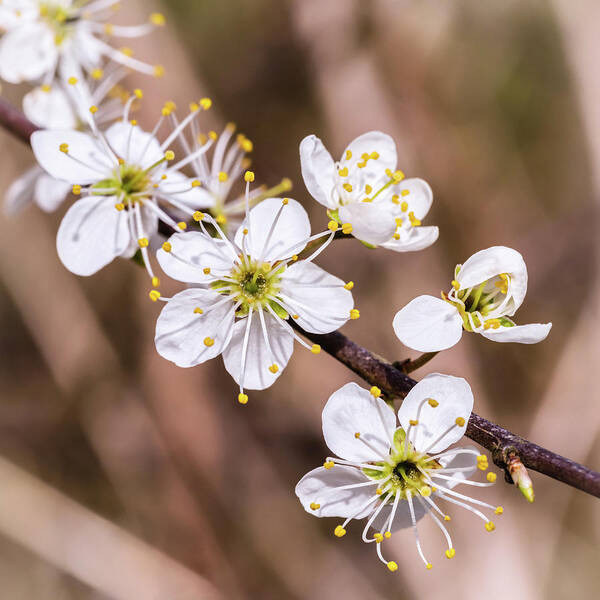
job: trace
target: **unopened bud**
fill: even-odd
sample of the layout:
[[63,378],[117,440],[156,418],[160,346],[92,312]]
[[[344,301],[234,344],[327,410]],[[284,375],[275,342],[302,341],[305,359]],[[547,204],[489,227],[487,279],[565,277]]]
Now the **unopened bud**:
[[519,489],[528,502],[533,503],[535,497],[532,480],[529,476],[526,468],[516,454],[511,453],[508,458],[507,467],[509,473],[514,483]]

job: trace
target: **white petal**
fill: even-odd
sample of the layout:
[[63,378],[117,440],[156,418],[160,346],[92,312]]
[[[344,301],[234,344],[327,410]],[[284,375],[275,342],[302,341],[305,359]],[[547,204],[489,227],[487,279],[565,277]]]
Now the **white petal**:
[[[111,176],[111,166],[104,150],[100,148],[93,136],[77,131],[58,131],[47,130],[34,132],[31,137],[31,144],[38,163],[53,177],[75,184],[91,184]],[[68,154],[61,152],[59,148],[62,143],[68,144]]]
[[[378,131],[371,131],[358,137],[349,144],[343,154],[340,162],[342,166],[348,166],[351,171],[359,170],[366,179],[370,179],[373,174],[384,175],[386,168],[395,171],[397,164],[397,156],[395,143],[392,138],[388,135]],[[368,160],[366,166],[362,168],[357,167],[357,163],[363,162],[362,155],[366,153],[370,155],[374,152],[379,153],[379,158],[375,160]],[[348,161],[346,158],[348,151],[352,152],[352,156]]]
[[[355,383],[348,383],[331,395],[323,410],[322,417],[322,424],[325,441],[332,452],[341,458],[353,461],[383,461],[389,454],[392,437],[396,429],[396,418],[393,410],[380,398],[375,397]],[[359,439],[354,435],[360,433]]]
[[352,234],[358,239],[374,245],[382,244],[390,240],[396,228],[395,220],[391,209],[385,202],[373,202],[369,203],[361,202],[354,202],[340,207],[339,214],[342,223],[350,223],[353,228]]
[[[172,169],[166,170],[167,179],[160,186],[159,191],[165,199],[172,199],[187,206],[192,209],[208,208],[214,206],[215,202],[215,197],[200,186],[192,187],[193,178],[189,178],[182,173]],[[189,218],[188,214],[185,218]]]
[[39,11],[37,7],[31,0],[4,0],[0,5],[0,29],[6,31],[21,26],[28,21],[32,21],[38,17]]
[[[442,457],[437,461],[445,468],[451,469],[458,468],[469,468],[468,471],[446,474],[454,478],[464,480],[470,478],[471,475],[477,471],[477,455],[475,454],[466,452],[447,457]],[[451,489],[460,483],[440,479],[439,483],[443,486],[447,487]],[[474,446],[467,446],[459,448],[474,450],[478,455],[481,451]]]
[[[336,488],[347,485],[353,485],[367,482],[368,478],[359,470],[351,467],[340,465],[336,465],[329,470],[322,467],[313,470],[308,473],[300,480],[295,489],[296,494],[306,511],[318,517],[338,517],[345,518],[353,516],[358,519],[363,518],[372,512],[375,502],[357,514],[357,510],[375,495],[376,484],[345,490],[336,490]],[[314,511],[310,508],[311,503],[320,504],[320,508]]]
[[[246,251],[252,258],[257,259],[262,255],[264,260],[271,261],[288,258],[298,253],[306,246],[307,240],[310,235],[310,224],[308,216],[304,208],[295,200],[289,199],[288,204],[282,207],[282,198],[270,198],[263,201],[250,211],[248,217],[237,231],[235,237],[235,244],[242,249],[243,237],[247,238],[244,243]],[[272,231],[272,226],[281,207],[281,213]],[[244,236],[243,231],[246,227],[249,231],[248,235]]]
[[72,188],[70,183],[55,179],[47,174],[42,172],[36,181],[35,186],[34,198],[37,205],[46,212],[54,212],[66,198],[70,192]]
[[393,239],[381,245],[381,247],[398,252],[418,251],[427,248],[437,241],[439,234],[439,230],[437,226],[419,226],[406,231],[404,230],[400,232],[400,240]]
[[0,41],[0,77],[10,83],[20,83],[24,81],[33,81],[54,70],[58,56],[53,33],[49,27],[41,23],[27,23],[6,33]]
[[299,261],[287,269],[282,276],[281,292],[290,298],[285,302],[299,317],[295,322],[306,331],[313,333],[328,333],[337,329],[344,325],[350,316],[350,312],[354,304],[352,293],[344,288],[345,282],[311,263],[304,261]]
[[125,254],[131,240],[127,220],[127,211],[116,211],[114,197],[93,197],[79,199],[73,204],[64,217],[59,228],[57,236],[57,248],[59,256],[65,267],[75,274],[85,276],[92,275],[110,262],[116,257]]
[[326,149],[320,139],[313,134],[304,138],[300,145],[300,155],[302,175],[307,189],[314,199],[326,207],[333,209],[337,208],[337,196],[335,189],[337,175],[334,162],[330,154]]
[[[214,280],[215,275],[228,274],[233,266],[232,254],[228,251],[224,241],[211,238],[200,232],[177,233],[171,236],[168,241],[173,248],[169,253],[161,249],[157,252],[157,259],[164,272],[170,277],[176,280],[188,283],[206,283]],[[211,268],[210,274],[203,273],[205,268]]]
[[138,126],[134,126],[129,123],[119,121],[110,126],[105,133],[105,137],[113,150],[118,156],[124,159],[127,163],[146,168],[164,158],[164,152],[161,151],[159,142],[151,134],[144,131]]
[[510,316],[520,307],[526,294],[528,277],[526,265],[520,253],[513,249],[502,246],[495,246],[478,252],[470,257],[462,266],[456,278],[460,285],[460,289],[465,289],[477,285],[502,273],[508,273],[511,278],[511,293],[514,303],[510,311],[503,313]]
[[516,342],[526,344],[533,344],[543,341],[548,335],[553,323],[541,324],[537,323],[510,327],[500,327],[497,329],[490,329],[482,331],[481,335],[491,340],[498,342]]
[[5,210],[6,214],[15,214],[21,210],[33,200],[35,182],[39,176],[44,173],[40,166],[35,165],[12,182],[7,191],[5,197]]
[[406,202],[408,206],[407,211],[401,211],[398,216],[402,216],[402,212],[408,213],[413,212],[416,218],[421,220],[427,215],[431,207],[433,200],[433,193],[430,186],[425,180],[418,178],[410,178],[404,180],[400,183],[392,187],[393,194],[401,194],[402,191],[408,191],[408,195],[401,195],[400,200]]
[[[245,368],[242,381],[242,354],[243,342],[247,324],[247,319],[241,319],[235,325],[233,334],[230,344],[223,352],[223,358],[226,369],[238,384],[243,385],[245,389],[260,390],[270,387],[281,374],[288,362],[293,352],[293,335],[287,330],[281,327],[269,313],[264,314],[268,338],[272,354],[269,351],[265,342],[258,313],[255,310],[252,319],[248,341]],[[275,363],[279,369],[276,373],[272,373],[268,368]]]
[[64,91],[59,86],[54,86],[48,92],[40,88],[36,88],[26,94],[23,99],[23,110],[25,114],[34,124],[47,129],[75,129],[77,126],[77,119],[74,113],[72,104]]
[[423,352],[431,352],[443,350],[451,347],[459,341],[462,335],[462,319],[454,306],[440,299],[425,294],[414,299],[410,302],[395,315],[393,322],[393,326],[395,334],[405,346]]
[[[171,298],[159,315],[156,326],[155,342],[158,353],[178,366],[185,368],[195,366],[219,355],[230,341],[234,322],[234,302],[226,302],[211,310],[216,303],[223,300],[222,296],[211,290],[195,288],[182,291]],[[193,311],[198,308],[204,311],[201,315]],[[206,345],[209,337],[213,345]]]
[[[379,532],[389,531],[394,532],[402,529],[406,529],[412,527],[412,520],[407,500],[403,499],[399,501],[392,525],[389,529],[385,527],[393,509],[393,504],[386,505],[372,523],[372,529]],[[415,522],[421,520],[430,510],[424,507],[417,497],[413,497],[413,508],[415,516]]]
[[[410,391],[404,400],[398,412],[398,417],[404,430],[408,429],[411,420],[418,420],[418,425],[412,427],[410,437],[411,441],[417,450],[431,454],[439,452],[458,441],[464,434],[468,420],[472,411],[474,399],[470,386],[465,379],[436,373],[426,376]],[[438,401],[438,406],[434,407],[427,402],[428,398]],[[464,418],[464,423],[461,427],[455,423],[457,418]]]

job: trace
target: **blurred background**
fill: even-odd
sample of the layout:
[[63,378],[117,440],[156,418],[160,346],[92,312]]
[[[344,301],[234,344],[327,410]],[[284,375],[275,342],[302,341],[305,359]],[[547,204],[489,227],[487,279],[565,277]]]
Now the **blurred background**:
[[[320,428],[321,409],[328,396],[354,376],[324,353],[316,357],[299,347],[284,374],[269,391],[252,393],[247,407],[236,403],[237,391],[219,360],[185,371],[158,357],[152,341],[159,306],[148,301],[146,275],[133,262],[121,260],[89,279],[73,277],[57,260],[54,238],[62,214],[46,215],[31,207],[16,217],[0,216],[0,583],[2,598],[13,600],[181,600],[215,597],[238,599],[415,599],[440,593],[449,599],[554,599],[596,596],[600,580],[600,515],[596,499],[533,473],[536,501],[532,506],[501,480],[477,496],[506,510],[490,535],[476,517],[458,509],[451,513],[456,558],[446,561],[440,532],[425,518],[419,530],[434,569],[423,569],[410,530],[392,537],[385,553],[401,567],[394,575],[378,561],[373,547],[362,544],[357,523],[341,541],[331,534],[338,521],[309,517],[292,493],[298,479],[327,455]],[[413,356],[394,336],[390,325],[395,312],[416,295],[447,289],[454,266],[479,249],[498,244],[515,247],[526,257],[531,285],[517,321],[555,323],[548,341],[535,346],[502,345],[470,335],[415,374],[439,371],[468,378],[475,392],[477,412],[559,453],[600,469],[600,395],[595,378],[600,357],[599,259],[600,143],[600,5],[594,0],[506,0],[498,4],[473,0],[127,0],[117,22],[138,23],[153,9],[165,12],[169,26],[135,44],[136,55],[168,68],[162,81],[131,76],[130,84],[144,88],[145,98],[138,120],[151,128],[160,105],[169,98],[182,107],[204,95],[215,100],[206,122],[216,129],[233,120],[255,145],[253,168],[260,182],[275,184],[285,175],[294,181],[292,196],[306,204],[316,232],[326,226],[326,215],[308,195],[299,176],[298,145],[303,136],[316,132],[336,157],[357,134],[379,128],[396,138],[402,171],[429,180],[436,198],[426,223],[440,225],[440,239],[432,248],[412,255],[370,251],[357,242],[341,242],[319,257],[319,265],[356,284],[354,297],[363,317],[343,328],[349,337],[393,361]],[[1,131],[0,187],[2,191],[32,160],[29,149]],[[3,93],[17,103],[23,90],[5,85]],[[164,281],[165,296],[181,288]]]

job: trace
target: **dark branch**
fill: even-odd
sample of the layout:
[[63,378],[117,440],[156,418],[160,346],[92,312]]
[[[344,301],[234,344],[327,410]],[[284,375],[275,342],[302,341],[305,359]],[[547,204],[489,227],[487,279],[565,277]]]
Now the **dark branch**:
[[24,114],[0,96],[0,123],[3,128],[7,130],[23,142],[29,144],[31,134],[39,128],[26,118]]

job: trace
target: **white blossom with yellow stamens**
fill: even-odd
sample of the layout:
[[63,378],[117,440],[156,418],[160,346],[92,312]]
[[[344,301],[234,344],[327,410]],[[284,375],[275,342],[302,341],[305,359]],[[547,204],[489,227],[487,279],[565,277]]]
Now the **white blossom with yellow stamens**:
[[472,447],[447,448],[463,437],[473,404],[471,388],[464,379],[440,374],[429,374],[409,392],[398,412],[399,428],[393,409],[380,397],[381,391],[374,386],[370,392],[353,383],[345,385],[331,396],[324,408],[322,417],[325,442],[336,456],[328,457],[323,465],[304,476],[296,486],[296,493],[306,511],[318,517],[338,517],[346,519],[333,530],[336,537],[344,537],[350,522],[355,519],[367,519],[361,536],[365,543],[375,543],[378,557],[392,571],[398,570],[397,562],[384,558],[382,547],[397,529],[413,528],[418,553],[428,570],[433,565],[426,557],[418,535],[417,522],[426,515],[430,516],[439,528],[447,545],[445,556],[450,559],[456,555],[451,536],[444,523],[450,520],[445,503],[462,507],[483,520],[486,531],[493,531],[496,525],[477,506],[499,515],[503,507],[496,507],[454,490],[459,484],[482,487],[490,485],[497,479],[494,473],[488,473],[486,482],[471,481],[469,477],[478,469],[487,470],[487,458]]
[[142,96],[141,90],[137,90],[126,104],[122,120],[113,124],[105,131],[100,130],[93,119],[94,107],[89,110],[91,133],[75,131],[37,131],[31,137],[32,148],[39,164],[52,177],[70,183],[75,194],[81,196],[67,212],[60,226],[57,237],[58,254],[65,266],[77,275],[91,275],[119,256],[130,257],[139,249],[149,275],[155,280],[149,257],[149,239],[157,232],[159,220],[176,229],[186,229],[186,221],[175,222],[174,214],[190,217],[197,209],[207,207],[207,199],[199,192],[200,182],[184,175],[180,172],[196,155],[210,148],[211,141],[191,155],[187,155],[177,162],[171,147],[201,111],[195,108],[161,143],[157,135],[163,121],[171,109],[169,103],[163,110],[163,114],[151,133],[142,130],[135,120],[129,120],[129,111],[134,100]]
[[[292,354],[294,339],[315,354],[320,352],[319,345],[310,345],[297,334],[289,323],[290,318],[307,332],[322,334],[336,330],[353,317],[353,300],[349,285],[311,262],[334,237],[330,231],[311,236],[308,215],[300,204],[293,199],[268,198],[250,211],[231,242],[211,216],[198,214],[196,218],[205,231],[174,234],[158,253],[158,260],[165,273],[176,280],[201,286],[185,290],[168,299],[157,321],[155,342],[159,354],[181,367],[191,367],[221,355],[227,370],[239,386],[238,401],[247,403],[246,389],[261,390],[273,384],[287,364]],[[304,260],[297,256],[311,241],[326,237],[327,241]],[[205,221],[219,234],[216,238],[210,236],[204,226]]]
[[438,239],[439,231],[436,226],[422,226],[421,222],[427,214],[432,204],[432,190],[424,180],[416,178],[404,179],[404,174],[397,170],[397,156],[395,144],[391,137],[378,131],[372,131],[360,136],[348,145],[339,161],[335,162],[319,138],[313,135],[304,138],[300,145],[301,166],[305,185],[312,196],[328,209],[329,215],[347,228],[356,238],[370,245],[378,245],[399,252],[422,250],[432,244]]
[[422,352],[433,352],[450,348],[460,340],[463,330],[478,333],[491,340],[499,342],[515,342],[531,344],[544,340],[552,327],[552,323],[540,324],[516,325],[511,318],[522,304],[526,293],[528,277],[526,265],[520,253],[507,247],[497,246],[477,252],[462,265],[457,265],[451,289],[440,298],[425,295],[415,298],[395,315],[393,322],[394,331],[404,345]]

